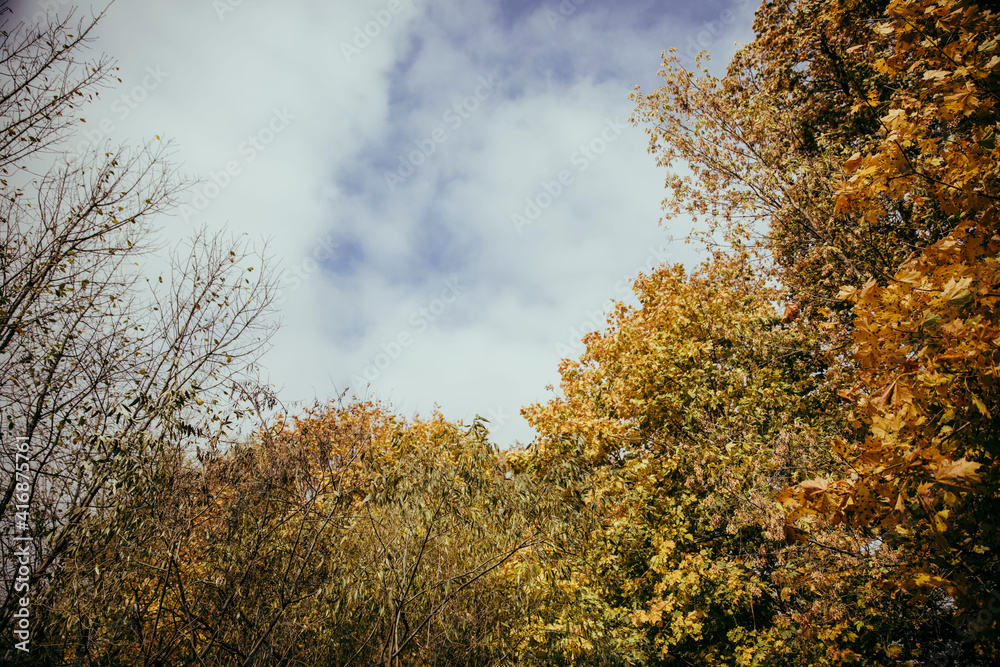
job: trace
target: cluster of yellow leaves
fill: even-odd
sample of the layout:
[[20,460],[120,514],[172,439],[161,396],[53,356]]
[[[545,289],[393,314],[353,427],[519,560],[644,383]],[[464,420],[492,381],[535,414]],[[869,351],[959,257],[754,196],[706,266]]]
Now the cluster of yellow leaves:
[[564,360],[560,367],[562,396],[546,405],[535,404],[523,412],[540,433],[539,456],[558,456],[566,435],[581,436],[586,443],[586,457],[601,463],[656,431],[669,428],[681,433],[700,420],[711,419],[736,397],[746,394],[747,370],[732,367],[745,350],[736,349],[736,340],[758,323],[775,315],[770,300],[777,296],[760,280],[744,280],[749,269],[743,261],[721,258],[711,267],[687,277],[682,266],[661,267],[649,276],[638,278],[634,288],[641,306],[616,305],[608,332],[589,334],[584,340],[588,347],[579,360]]
[[998,86],[1000,79],[1000,39],[997,35],[998,15],[973,3],[956,0],[892,0],[875,32],[893,39],[886,55],[858,50],[852,55],[860,59],[877,57],[875,64],[897,92],[887,104],[873,107],[868,99],[856,103],[854,113],[878,111],[881,130],[876,141],[847,160],[843,167],[849,177],[837,192],[837,211],[853,212],[874,223],[890,213],[885,203],[904,199],[913,205],[913,214],[918,217],[931,210],[949,216],[964,216],[994,206],[1000,148],[996,146]]
[[156,484],[163,504],[127,531],[120,521],[118,538],[132,546],[113,570],[124,582],[119,599],[106,600],[110,629],[93,638],[94,656],[116,655],[130,665],[161,659],[171,663],[240,664],[258,648],[262,655],[289,655],[306,664],[429,664],[453,661],[455,655],[486,662],[505,650],[511,619],[522,616],[525,600],[517,595],[517,576],[501,577],[501,566],[517,558],[520,565],[535,542],[532,490],[504,477],[498,452],[488,444],[482,424],[467,428],[435,414],[431,419],[405,420],[378,402],[320,404],[293,419],[278,419],[250,440],[225,449],[198,450],[197,462],[189,459]]
[[[1000,153],[995,142],[1000,96],[1000,16],[973,3],[950,0],[893,0],[874,30],[892,42],[875,62],[896,92],[880,111],[881,132],[843,165],[846,179],[837,191],[837,212],[874,224],[894,214],[902,201],[914,221],[943,220],[948,233],[938,241],[916,248],[888,279],[842,289],[839,297],[853,304],[857,385],[841,395],[853,404],[853,424],[866,432],[863,440],[833,442],[849,473],[837,479],[818,478],[785,490],[779,497],[792,511],[793,521],[804,512],[816,512],[870,530],[912,554],[908,565],[890,575],[904,586],[940,587],[962,596],[995,582],[997,537],[993,522],[997,489],[998,370],[1000,366],[1000,237],[997,224],[1000,195]],[[862,99],[852,111],[859,114],[871,105]],[[856,51],[859,58],[880,55]]]
[[[776,294],[753,269],[746,255],[719,255],[689,275],[680,266],[664,266],[634,282],[639,306],[617,305],[606,330],[586,336],[583,356],[561,363],[562,395],[522,411],[540,433],[531,452],[510,455],[518,468],[547,470],[575,458],[587,472],[586,500],[601,522],[583,542],[551,556],[550,567],[557,573],[536,584],[547,599],[529,636],[527,653],[552,656],[553,646],[592,646],[586,654],[561,653],[567,664],[590,664],[616,656],[638,663],[755,664],[800,650],[800,636],[789,615],[796,602],[780,603],[769,574],[774,553],[784,549],[783,517],[770,501],[774,480],[789,480],[815,465],[816,428],[797,420],[823,408],[826,390],[814,356],[801,354],[802,332],[793,328],[794,308],[783,319],[775,311]],[[790,555],[783,562],[798,563],[800,555]],[[821,595],[822,585],[805,596]]]
[[[745,481],[766,478],[784,506],[786,549],[773,550],[779,567],[765,569],[786,607],[771,620],[771,647],[795,644],[812,660],[830,662],[924,659],[956,640],[934,629],[978,608],[970,593],[995,590],[1000,580],[996,555],[998,414],[996,379],[1000,346],[997,214],[1000,155],[996,141],[1000,108],[1000,24],[996,11],[972,0],[805,1],[765,3],[756,14],[754,42],[738,52],[722,78],[687,71],[674,55],[665,56],[660,89],[634,97],[660,166],[683,166],[667,175],[667,211],[705,217],[734,251],[761,259],[762,273],[779,285],[771,301],[793,300],[782,319],[797,336],[725,335],[744,349],[713,367],[699,361],[721,351],[716,333],[729,325],[683,328],[691,318],[681,298],[660,295],[642,303],[646,312],[623,311],[605,334],[594,334],[580,362],[563,362],[563,397],[527,413],[540,429],[539,454],[552,460],[569,433],[583,436],[590,461],[632,472],[636,458],[656,455],[663,441],[651,446],[647,425],[656,424],[696,455],[691,470],[732,493],[712,472],[725,469]],[[695,503],[663,478],[642,473],[633,506],[609,500],[609,524],[617,529],[647,520],[649,507],[671,507],[689,525],[719,495],[695,493]],[[739,378],[762,411],[813,426],[797,442],[817,437],[825,454],[797,461],[777,449],[781,429],[759,429],[754,457],[724,431],[753,432],[750,404],[740,399]],[[696,530],[667,522],[657,525],[642,561],[678,591],[682,580],[653,545],[672,543],[679,559]],[[690,611],[652,586],[627,589],[643,602],[629,617],[638,625],[659,628]],[[775,371],[786,352],[814,354],[813,385]],[[818,548],[823,555],[802,568],[794,560]],[[841,404],[799,401],[828,392]],[[773,518],[761,511],[756,518],[772,535]],[[656,318],[657,303],[669,304],[673,315]],[[675,280],[662,289],[685,293]],[[712,554],[717,567],[734,562]],[[795,473],[776,474],[787,463]]]

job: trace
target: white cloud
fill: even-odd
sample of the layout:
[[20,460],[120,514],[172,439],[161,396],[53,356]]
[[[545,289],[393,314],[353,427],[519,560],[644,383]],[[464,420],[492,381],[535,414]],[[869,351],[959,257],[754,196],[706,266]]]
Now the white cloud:
[[[448,417],[468,420],[476,413],[491,418],[498,443],[530,439],[532,433],[516,414],[521,406],[546,397],[545,385],[557,382],[558,353],[611,298],[628,298],[622,281],[662,257],[690,264],[697,260],[692,246],[665,246],[668,233],[657,227],[664,175],[656,169],[641,128],[619,125],[633,110],[627,96],[634,84],[654,85],[660,50],[700,39],[729,54],[734,38],[748,39],[749,10],[738,2],[727,5],[740,13],[686,23],[665,7],[654,20],[638,18],[646,3],[601,6],[593,0],[552,27],[547,13],[559,4],[542,4],[512,24],[497,2],[420,1],[260,3],[228,0],[220,19],[218,3],[188,0],[174,3],[116,3],[105,20],[97,47],[119,58],[123,85],[96,104],[88,128],[110,118],[113,140],[142,141],[158,134],[172,139],[187,172],[219,181],[229,162],[240,168],[188,225],[180,215],[165,221],[168,236],[179,237],[198,221],[272,239],[270,250],[301,276],[282,304],[283,328],[263,363],[287,400],[330,399],[403,332],[413,339],[370,385],[373,393],[393,400],[401,410],[428,414],[437,403]],[[453,275],[463,286],[461,295],[422,329],[412,315],[433,303]],[[384,175],[430,139],[435,150],[392,192]],[[167,73],[124,115],[111,109],[115,99],[151,81],[148,68]],[[293,116],[252,159],[240,147],[269,127],[276,112]],[[526,199],[548,204],[519,234],[510,215],[525,212]],[[345,264],[311,263],[331,238]],[[482,91],[480,76],[503,82],[471,108],[462,104]],[[573,176],[556,197],[547,188],[563,171]]]

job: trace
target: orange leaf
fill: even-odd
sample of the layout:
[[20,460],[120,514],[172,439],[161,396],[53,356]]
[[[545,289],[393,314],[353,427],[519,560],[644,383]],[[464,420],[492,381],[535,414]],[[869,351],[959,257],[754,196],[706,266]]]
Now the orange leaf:
[[935,477],[939,482],[952,484],[965,482],[970,483],[976,483],[981,480],[975,470],[981,467],[980,463],[969,461],[963,457],[959,461],[942,460],[935,471]]
[[882,410],[885,410],[893,396],[893,394],[897,383],[895,379],[893,382],[886,386],[880,395],[872,401],[873,405]]

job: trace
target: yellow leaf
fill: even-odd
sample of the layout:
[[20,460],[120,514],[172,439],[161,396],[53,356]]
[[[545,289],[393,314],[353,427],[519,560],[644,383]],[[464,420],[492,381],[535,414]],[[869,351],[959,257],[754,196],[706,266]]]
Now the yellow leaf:
[[920,573],[915,576],[914,583],[918,586],[945,587],[949,587],[952,583],[938,576],[925,573]]
[[959,461],[942,460],[935,471],[935,478],[939,481],[945,483],[976,483],[980,480],[976,470],[981,467],[980,463],[970,461],[963,457]]
[[855,287],[847,285],[841,287],[839,292],[836,298],[839,300],[850,300],[854,296],[857,291]]
[[872,404],[880,409],[884,410],[888,405],[893,396],[894,391],[897,383],[895,380],[893,382],[886,386],[878,397],[872,401]]
[[979,397],[972,393],[971,397],[976,407],[982,415],[988,418],[991,418],[991,414],[982,401]]
[[941,79],[948,78],[951,74],[951,72],[946,70],[931,70],[924,72],[923,80]]
[[857,152],[843,164],[843,170],[848,173],[850,173],[856,170],[863,160],[862,156],[860,152]]
[[942,298],[950,302],[962,301],[970,292],[968,288],[973,280],[970,276],[957,281],[952,279],[946,284],[942,293]]

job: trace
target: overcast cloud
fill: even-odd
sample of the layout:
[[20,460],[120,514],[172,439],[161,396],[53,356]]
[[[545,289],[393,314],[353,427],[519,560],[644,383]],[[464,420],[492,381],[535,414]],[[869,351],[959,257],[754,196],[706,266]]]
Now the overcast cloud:
[[[103,23],[95,48],[117,58],[123,84],[96,103],[78,143],[170,139],[185,172],[203,180],[162,228],[177,239],[203,225],[229,228],[266,241],[282,272],[281,328],[263,364],[285,402],[301,405],[344,391],[388,399],[404,414],[429,414],[437,403],[448,418],[468,421],[477,413],[491,420],[491,431],[499,445],[530,441],[532,432],[518,414],[521,406],[550,397],[560,358],[580,354],[579,336],[601,325],[612,300],[629,298],[628,280],[662,262],[697,263],[694,247],[667,241],[670,233],[683,236],[692,225],[676,220],[668,230],[658,226],[664,176],[646,152],[646,134],[628,123],[632,86],[655,87],[661,51],[675,46],[688,59],[701,47],[709,48],[718,67],[727,61],[735,41],[748,42],[754,5],[744,0],[689,2],[557,0],[416,0],[332,1],[186,0],[159,2],[118,0]],[[66,12],[69,2],[28,0],[16,4],[17,14],[30,18],[47,9]]]

